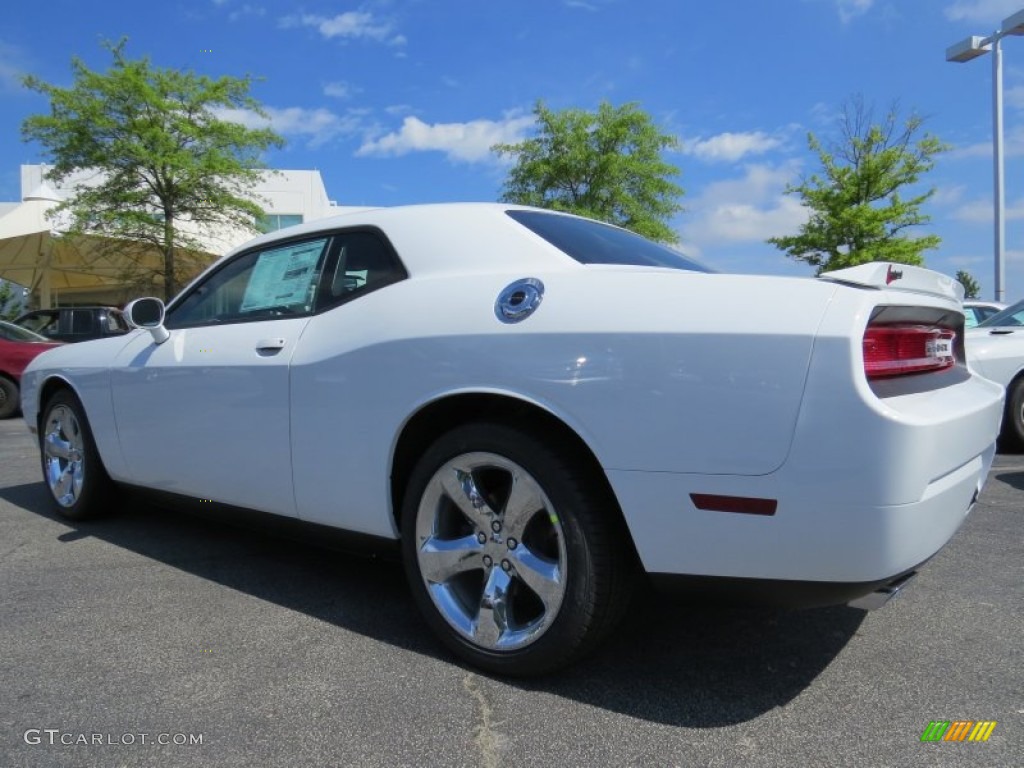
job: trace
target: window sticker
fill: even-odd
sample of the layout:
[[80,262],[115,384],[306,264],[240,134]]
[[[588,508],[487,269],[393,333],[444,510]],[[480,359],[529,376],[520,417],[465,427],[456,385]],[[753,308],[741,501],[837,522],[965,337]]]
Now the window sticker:
[[311,243],[305,243],[261,254],[254,268],[239,310],[245,312],[283,306],[304,305],[308,303],[310,286],[316,278],[316,267],[325,242],[321,240]]

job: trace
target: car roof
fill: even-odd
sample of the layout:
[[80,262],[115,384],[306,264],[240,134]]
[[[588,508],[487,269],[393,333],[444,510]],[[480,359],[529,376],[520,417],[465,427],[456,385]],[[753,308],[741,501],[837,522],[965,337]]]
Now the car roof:
[[[574,269],[580,267],[579,263],[506,215],[509,210],[542,210],[518,205],[498,203],[438,203],[380,208],[369,208],[309,222],[255,238],[230,252],[221,261],[230,258],[240,251],[298,237],[351,227],[375,227],[385,231],[411,274],[458,271],[463,272],[500,271],[534,267]],[[543,209],[550,215],[573,215]]]

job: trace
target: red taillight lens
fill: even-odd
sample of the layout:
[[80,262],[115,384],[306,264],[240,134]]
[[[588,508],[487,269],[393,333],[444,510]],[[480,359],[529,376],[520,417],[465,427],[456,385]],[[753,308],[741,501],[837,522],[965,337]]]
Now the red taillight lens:
[[955,363],[953,344],[955,333],[950,329],[910,325],[881,325],[868,327],[863,340],[863,351],[865,370],[868,379],[950,369]]

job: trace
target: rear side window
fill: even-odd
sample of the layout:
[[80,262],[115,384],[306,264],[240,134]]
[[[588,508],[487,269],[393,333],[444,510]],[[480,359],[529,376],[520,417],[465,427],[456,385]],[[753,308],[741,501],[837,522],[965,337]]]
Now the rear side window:
[[335,237],[338,247],[329,259],[317,304],[317,312],[332,308],[360,296],[404,279],[407,273],[388,242],[377,231],[362,230],[351,230],[337,233]]
[[590,220],[557,214],[523,210],[508,210],[507,215],[577,261],[584,264],[607,264],[660,267],[708,273],[711,269],[666,246],[653,242],[626,230]]
[[122,313],[116,310],[108,310],[106,320],[107,331],[113,333],[128,332],[128,327]]

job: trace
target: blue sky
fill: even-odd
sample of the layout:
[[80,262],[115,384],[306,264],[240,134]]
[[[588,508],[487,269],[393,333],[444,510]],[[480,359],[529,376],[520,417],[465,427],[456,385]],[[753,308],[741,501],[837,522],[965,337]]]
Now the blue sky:
[[[101,70],[110,62],[99,40],[129,37],[128,56],[148,55],[158,66],[188,68],[204,73],[258,76],[253,92],[288,145],[267,158],[271,167],[321,170],[330,196],[340,204],[380,205],[497,198],[506,169],[487,148],[530,135],[532,105],[541,98],[553,109],[636,102],[682,143],[668,158],[680,168],[686,210],[673,222],[686,249],[721,270],[804,275],[813,271],[763,242],[769,236],[793,233],[806,215],[784,186],[818,169],[805,141],[808,130],[829,139],[843,101],[858,93],[881,113],[894,101],[927,117],[926,129],[954,147],[923,182],[938,191],[926,209],[943,244],[927,256],[927,266],[949,273],[966,268],[992,294],[991,57],[964,64],[945,63],[945,48],[971,34],[988,35],[1001,20],[1024,7],[1024,0],[407,0],[271,2],[267,0],[204,0],[159,2],[9,2],[0,33],[0,201],[20,196],[18,165],[45,160],[38,147],[21,143],[19,127],[25,116],[47,109],[46,101],[18,85],[24,72],[67,86],[72,55]],[[1008,38],[1004,43],[1006,111],[1007,299],[1024,297],[1024,39]]]

